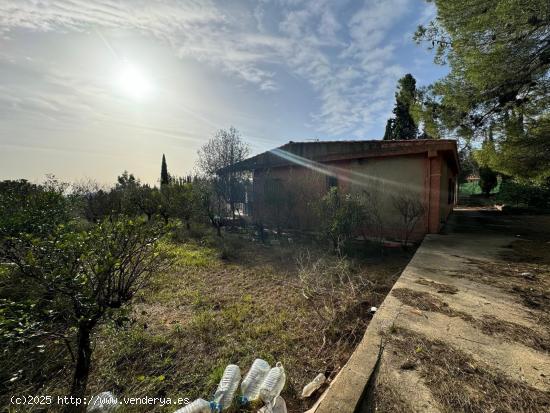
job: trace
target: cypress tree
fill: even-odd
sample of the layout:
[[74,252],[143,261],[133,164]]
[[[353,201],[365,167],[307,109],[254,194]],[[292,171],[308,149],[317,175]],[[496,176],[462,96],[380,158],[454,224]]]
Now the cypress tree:
[[384,137],[383,136],[383,140],[391,140],[393,139],[394,119],[391,119],[391,118],[387,120]]
[[164,153],[162,157],[161,174],[160,181],[161,187],[168,184],[170,182],[170,178],[167,167],[166,159]]

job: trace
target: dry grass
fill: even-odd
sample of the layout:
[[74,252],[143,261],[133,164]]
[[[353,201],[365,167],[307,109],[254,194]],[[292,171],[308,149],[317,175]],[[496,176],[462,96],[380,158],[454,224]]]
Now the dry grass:
[[465,321],[471,323],[474,327],[479,329],[485,334],[498,337],[506,341],[521,343],[536,350],[546,351],[550,349],[550,332],[543,326],[541,331],[519,324],[499,319],[493,316],[486,315],[478,319],[464,312],[453,309],[444,301],[432,294],[405,288],[397,288],[392,290],[392,294],[405,304],[423,311],[437,312],[452,317],[459,317]]
[[398,390],[393,382],[389,382],[384,375],[381,375],[379,380],[377,381],[374,393],[374,411],[381,413],[411,412],[413,412],[412,408],[407,401],[403,399],[400,391]]
[[[511,243],[501,255],[501,261],[488,261],[473,259],[465,260],[469,265],[469,270],[451,274],[453,275],[501,288],[517,297],[519,303],[530,309],[548,314],[550,310],[550,238],[532,240],[517,240]],[[548,324],[550,328],[550,321],[547,317]]]
[[392,290],[392,294],[402,302],[407,305],[418,309],[424,311],[437,312],[452,317],[459,317],[467,321],[473,320],[473,317],[463,312],[452,309],[447,303],[436,296],[432,294],[407,288],[397,288]]
[[[111,390],[117,395],[138,396],[202,397],[208,399],[212,394],[226,364],[231,362],[240,365],[243,374],[257,356],[273,363],[281,360],[287,372],[287,384],[283,392],[289,412],[304,412],[315,400],[300,400],[301,388],[320,372],[334,376],[350,356],[368,323],[368,308],[380,304],[410,257],[400,252],[384,260],[361,260],[349,263],[354,275],[369,281],[355,294],[356,302],[338,309],[337,321],[327,329],[326,323],[316,315],[311,300],[304,296],[296,259],[300,249],[296,246],[268,246],[239,239],[231,240],[226,241],[236,254],[229,259],[221,259],[218,249],[187,244],[176,247],[190,250],[181,252],[177,271],[157,277],[139,298],[129,325],[122,329],[107,327],[97,336],[94,358],[95,365],[88,393]],[[125,408],[125,411],[172,411],[172,408],[140,409]],[[316,257],[321,257],[323,252],[311,252]]]
[[[365,284],[359,284],[351,301],[343,293],[338,295],[336,317],[327,329],[326,322],[315,315],[314,302],[304,296],[296,258],[305,247],[309,248],[314,259],[323,259],[329,264],[332,258],[308,243],[270,246],[251,241],[238,234],[226,234],[223,239],[204,237],[199,241],[187,236],[165,245],[177,258],[173,271],[158,275],[135,298],[133,309],[116,322],[107,322],[98,328],[93,338],[92,370],[87,391],[89,395],[109,390],[119,397],[211,398],[227,363],[238,363],[244,375],[256,356],[263,358],[272,364],[281,360],[287,372],[287,383],[283,392],[289,412],[303,412],[316,401],[300,399],[301,389],[321,371],[332,379],[346,362],[363,334],[370,317],[367,310],[371,306],[379,306],[410,258],[410,254],[396,251],[384,258],[363,256],[347,262],[352,277],[366,280]],[[72,363],[63,342],[52,342],[28,363],[30,352],[2,356],[17,358],[12,370],[2,373],[8,380],[18,369],[24,369],[24,379],[11,382],[0,393],[0,405],[7,408],[11,394],[67,395],[72,373]],[[173,406],[122,406],[120,412],[172,412],[177,409]],[[16,411],[41,411],[38,406],[27,406]],[[49,406],[47,411],[60,411],[57,406]]]
[[475,321],[475,325],[485,334],[493,336],[497,336],[505,340],[519,343],[537,350],[547,351],[550,350],[550,335],[546,332],[540,332],[526,326],[511,322],[499,319],[493,316],[486,315],[483,317]]
[[[467,354],[440,341],[433,341],[424,336],[406,329],[397,329],[396,333],[387,337],[393,348],[404,359],[415,360],[417,370],[434,397],[440,404],[445,412],[458,412],[481,413],[491,412],[510,413],[520,412],[537,413],[549,412],[550,408],[550,393],[533,388],[522,382],[511,380],[485,363],[476,360]],[[380,403],[384,406],[386,396],[383,392]]]

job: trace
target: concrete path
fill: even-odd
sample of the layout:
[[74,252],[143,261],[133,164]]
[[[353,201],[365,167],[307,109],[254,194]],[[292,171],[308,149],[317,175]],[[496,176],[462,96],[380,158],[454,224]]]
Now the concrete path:
[[443,235],[428,235],[371,322],[362,341],[346,365],[310,413],[378,412],[492,412],[549,412],[550,406],[550,217],[506,216],[494,211],[456,210]]

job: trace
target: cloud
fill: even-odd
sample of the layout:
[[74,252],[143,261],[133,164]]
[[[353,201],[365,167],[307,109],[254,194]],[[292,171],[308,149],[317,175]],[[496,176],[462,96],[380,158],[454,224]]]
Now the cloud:
[[299,8],[288,11],[280,26],[282,32],[291,39],[293,46],[291,54],[287,56],[287,62],[294,71],[309,81],[319,94],[321,102],[320,110],[311,116],[320,131],[333,135],[353,134],[359,137],[364,137],[371,126],[389,111],[397,78],[404,74],[404,69],[394,63],[395,42],[390,36],[393,25],[407,13],[408,0],[379,0],[365,1],[353,14],[346,25],[347,40],[338,39],[338,32],[342,30],[342,25],[336,21],[333,3],[319,0],[314,2],[300,3]]
[[[410,0],[367,0],[363,2],[318,0],[279,0],[274,3],[261,0],[253,7],[242,6],[237,12],[234,2],[199,0],[165,0],[161,1],[141,0],[71,0],[61,1],[33,0],[4,0],[0,5],[0,33],[9,36],[11,31],[22,29],[34,31],[81,32],[114,29],[130,30],[154,37],[170,45],[178,56],[194,59],[208,64],[264,92],[273,92],[281,87],[278,72],[284,71],[305,79],[319,96],[318,109],[310,113],[313,123],[319,132],[334,135],[354,134],[363,138],[371,126],[389,111],[397,78],[404,74],[404,69],[395,63],[396,47],[400,40],[393,38],[392,29],[407,12]],[[41,107],[54,117],[64,103],[54,96],[38,96],[26,101],[26,107],[36,109]],[[58,79],[59,83],[66,87],[81,88],[76,79]],[[52,76],[49,81],[56,82],[56,77]]]

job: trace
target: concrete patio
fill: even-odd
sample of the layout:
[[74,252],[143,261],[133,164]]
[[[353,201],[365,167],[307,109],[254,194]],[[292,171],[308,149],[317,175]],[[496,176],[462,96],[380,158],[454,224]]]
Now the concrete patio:
[[550,411],[550,289],[550,216],[509,216],[477,209],[457,209],[442,235],[428,235],[370,323],[363,339],[350,359],[315,406],[308,411],[312,413],[391,411],[433,412],[446,411]]

